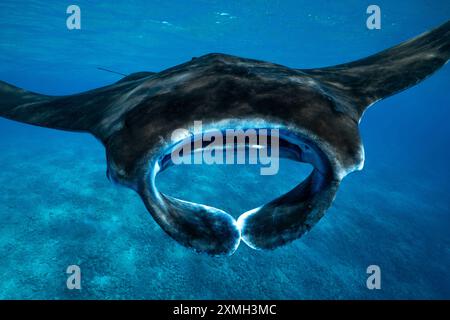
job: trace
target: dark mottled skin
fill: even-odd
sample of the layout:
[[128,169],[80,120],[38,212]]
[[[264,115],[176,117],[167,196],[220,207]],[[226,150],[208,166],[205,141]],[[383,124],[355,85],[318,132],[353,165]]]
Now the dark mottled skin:
[[[221,54],[209,54],[158,73],[142,72],[133,74],[112,85],[83,93],[61,97],[53,97],[32,93],[0,81],[0,116],[27,123],[65,130],[90,132],[103,142],[107,151],[109,178],[136,190],[155,219],[168,234],[181,243],[198,251],[214,254],[232,254],[237,247],[241,239],[254,248],[274,248],[300,237],[320,219],[332,202],[341,180],[347,174],[363,166],[364,156],[358,128],[359,120],[367,107],[377,101],[414,85],[429,76],[448,61],[450,54],[450,21],[439,28],[373,56],[355,62],[322,69],[298,70],[271,63]],[[153,183],[154,177],[151,168],[171,143],[171,133],[178,128],[190,128],[195,121],[202,121],[204,125],[220,123],[223,129],[231,125],[229,121],[247,123],[257,120],[289,132],[304,143],[297,145],[286,142],[286,149],[296,149],[297,160],[311,162],[315,168],[309,177],[292,191],[254,211],[244,214],[236,221],[228,214],[220,210],[182,201],[159,193]],[[315,156],[313,161],[308,154]]]
[[[192,125],[195,120],[201,120],[205,123],[219,121],[226,118],[243,119],[261,118],[276,123],[303,128],[322,138],[338,149],[339,160],[346,166],[351,166],[360,162],[359,152],[360,148],[357,120],[339,110],[333,100],[309,85],[288,81],[287,76],[305,78],[301,72],[277,67],[264,63],[251,61],[251,67],[244,68],[236,64],[246,60],[239,58],[217,54],[211,54],[195,60],[162,76],[173,77],[189,73],[190,79],[174,86],[170,92],[159,94],[144,100],[125,116],[123,127],[115,133],[107,143],[111,159],[123,169],[127,175],[133,175],[136,161],[146,155],[150,147],[158,143],[159,138],[169,139],[168,134],[178,128],[186,128]],[[136,139],[148,142],[143,144],[136,144]]]

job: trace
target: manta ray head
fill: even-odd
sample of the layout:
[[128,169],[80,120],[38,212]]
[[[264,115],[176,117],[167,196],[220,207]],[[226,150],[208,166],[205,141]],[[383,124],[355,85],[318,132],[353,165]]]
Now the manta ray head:
[[[138,192],[149,211],[165,231],[178,242],[197,251],[213,255],[232,254],[240,244],[241,240],[254,249],[273,249],[299,238],[313,227],[324,214],[333,201],[341,180],[350,172],[363,166],[361,158],[350,167],[345,167],[335,150],[325,142],[315,139],[313,135],[305,134],[304,128],[286,128],[267,123],[263,127],[254,127],[260,136],[263,131],[266,140],[276,141],[276,156],[292,160],[311,164],[313,169],[309,176],[288,193],[262,206],[243,213],[236,220],[230,213],[202,204],[194,203],[175,198],[158,190],[156,183],[157,175],[175,165],[173,160],[174,154],[182,154],[187,145],[193,154],[201,153],[208,149],[217,152],[218,147],[225,152],[231,148],[235,153],[242,149],[249,151],[254,148],[262,148],[260,144],[253,145],[247,134],[248,130],[241,130],[236,136],[241,145],[235,144],[227,145],[224,140],[222,147],[216,145],[212,150],[211,143],[201,140],[212,131],[192,133],[187,138],[176,140],[161,136],[157,147],[153,144],[147,148],[142,157],[136,157],[131,167],[127,168],[114,160],[117,154],[108,152],[108,175],[111,180],[134,189]],[[237,127],[235,120],[232,124],[216,130],[224,135],[226,130]],[[114,152],[118,151],[116,143],[123,143],[111,141]],[[270,145],[270,154],[275,154],[274,146]],[[247,121],[243,127],[249,128]],[[188,183],[180,180],[180,184]]]
[[[142,88],[136,91],[145,96],[136,99],[141,102],[122,116],[120,125],[105,143],[108,156],[108,173],[111,180],[135,189],[154,218],[169,235],[185,246],[214,255],[234,253],[241,240],[254,249],[273,249],[301,237],[321,218],[332,202],[342,178],[350,172],[363,166],[363,153],[358,131],[357,113],[331,91],[303,72],[268,63],[219,54],[209,54],[159,76],[157,83],[165,82],[163,91],[148,98]],[[188,144],[192,153],[201,153],[211,147],[212,139],[204,139],[214,132],[224,135],[231,129],[240,145],[226,139],[217,147],[226,150],[243,148],[248,150],[262,147],[247,137],[249,130],[257,131],[258,141],[277,141],[276,149],[271,145],[272,156],[276,150],[276,156],[311,164],[314,169],[307,179],[285,195],[260,207],[243,213],[236,219],[230,214],[219,209],[175,198],[158,190],[155,181],[158,174],[174,165],[173,157],[174,151],[183,150]],[[149,90],[156,78],[152,77],[141,85]],[[195,128],[194,123],[202,121],[201,129]],[[185,128],[185,134],[177,135],[179,128]]]

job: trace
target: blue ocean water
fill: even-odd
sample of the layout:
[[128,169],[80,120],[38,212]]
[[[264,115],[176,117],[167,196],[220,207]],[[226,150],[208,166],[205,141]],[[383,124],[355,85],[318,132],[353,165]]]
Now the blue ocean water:
[[[450,199],[450,172],[448,168],[450,152],[449,70],[448,65],[421,84],[375,105],[365,113],[360,125],[366,153],[365,170],[350,175],[343,182],[332,207],[321,221],[302,239],[273,251],[255,251],[242,244],[234,256],[215,258],[194,253],[171,240],[152,219],[135,193],[113,185],[107,180],[104,148],[92,136],[33,127],[0,118],[0,298],[7,299],[142,299],[321,299],[450,298]],[[368,1],[246,1],[143,1],[1,1],[0,5],[0,79],[35,92],[57,95],[81,92],[117,81],[121,77],[97,70],[99,65],[125,73],[140,71],[159,71],[211,51],[270,61],[291,67],[306,68],[333,65],[362,58],[415,36],[450,19],[450,1],[375,1],[382,11],[382,30],[367,30],[366,23]],[[237,214],[262,204],[288,191],[305,177],[309,167],[283,160],[278,176],[263,177],[256,166],[217,166],[179,167],[164,173],[158,180],[161,189],[178,197],[212,205]],[[66,267],[73,264],[80,265],[82,272],[82,290],[66,289]],[[72,3],[81,7],[82,29],[69,31],[66,27],[66,9]],[[366,268],[374,263],[382,269],[382,290],[368,290]]]

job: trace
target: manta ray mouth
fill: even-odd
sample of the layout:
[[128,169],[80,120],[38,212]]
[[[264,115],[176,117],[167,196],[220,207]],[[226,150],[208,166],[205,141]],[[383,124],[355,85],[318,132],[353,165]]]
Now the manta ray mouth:
[[215,149],[238,151],[244,149],[247,155],[253,150],[269,149],[271,155],[311,164],[314,168],[310,175],[292,190],[278,198],[264,205],[241,214],[237,220],[228,213],[216,208],[175,198],[160,192],[156,186],[156,176],[176,164],[174,160],[174,153],[184,150],[191,150],[182,154],[185,160],[189,157],[205,152],[211,152],[211,142],[204,142],[202,134],[173,143],[152,161],[145,188],[141,192],[141,197],[154,218],[169,235],[180,243],[197,251],[214,255],[233,254],[242,240],[253,249],[272,249],[299,238],[313,226],[323,215],[333,201],[339,182],[333,178],[334,174],[331,163],[318,144],[308,137],[286,130],[257,129],[259,133],[264,132],[266,141],[272,141],[267,147],[242,139],[240,144],[224,141],[219,147],[216,143]]

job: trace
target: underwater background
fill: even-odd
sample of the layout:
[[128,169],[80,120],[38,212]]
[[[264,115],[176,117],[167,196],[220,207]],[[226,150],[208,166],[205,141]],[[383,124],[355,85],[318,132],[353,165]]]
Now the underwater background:
[[[450,299],[450,172],[448,168],[450,155],[450,99],[449,90],[450,70],[447,66],[421,84],[376,104],[365,113],[361,126],[366,155],[365,169],[348,176],[343,182],[332,207],[320,222],[303,238],[273,251],[255,251],[242,244],[233,256],[215,258],[193,252],[169,238],[154,221],[134,191],[112,185],[107,179],[104,148],[93,136],[34,127],[0,118],[0,299],[375,299]],[[37,92],[54,95],[77,93],[115,82],[120,76],[96,69],[103,66],[126,74],[138,71],[159,71],[207,53],[218,52],[269,61],[295,68],[320,67],[353,61],[387,48],[437,26],[450,18],[450,2],[445,0],[347,1],[272,1],[252,0],[230,1],[148,1],[142,0],[114,1],[10,1],[0,0],[0,80]],[[236,215],[265,203],[290,190],[306,176],[309,169],[306,165],[283,160],[277,176],[260,176],[258,166],[189,166],[172,168],[157,179],[161,190],[177,197],[218,207]],[[382,15],[382,30],[368,30],[366,9],[371,4],[380,5]],[[82,290],[68,290],[66,268],[73,264],[80,265],[82,274]],[[373,264],[381,266],[382,290],[368,290],[366,268]],[[68,30],[66,9],[71,3],[81,7],[81,30]]]

